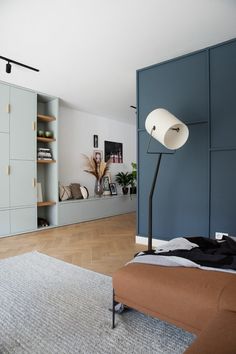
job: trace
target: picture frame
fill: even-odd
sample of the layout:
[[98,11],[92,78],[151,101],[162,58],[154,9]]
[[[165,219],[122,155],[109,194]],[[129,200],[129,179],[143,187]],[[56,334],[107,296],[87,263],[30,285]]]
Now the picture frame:
[[100,164],[103,159],[103,151],[101,150],[94,150],[93,153],[93,157],[99,165],[99,162]]
[[93,135],[93,146],[94,148],[98,148],[98,135]]
[[112,163],[123,163],[123,144],[118,142],[104,141],[104,149],[105,161],[106,163],[109,159]]
[[40,182],[38,182],[37,185],[37,202],[43,202],[42,190],[42,186]]
[[111,183],[109,184],[111,195],[117,195],[117,192],[116,183]]
[[103,177],[103,195],[111,195],[110,186],[111,181],[111,177],[109,173],[107,174]]

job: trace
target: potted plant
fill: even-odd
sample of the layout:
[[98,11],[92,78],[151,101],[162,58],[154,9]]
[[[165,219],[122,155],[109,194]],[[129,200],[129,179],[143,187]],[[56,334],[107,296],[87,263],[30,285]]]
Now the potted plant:
[[130,173],[126,172],[125,173],[123,172],[118,172],[120,173],[116,174],[115,179],[118,184],[122,187],[122,191],[124,195],[128,193],[128,186],[130,183]]
[[136,194],[136,188],[137,172],[137,164],[133,162],[131,163],[132,169],[132,171],[130,175],[130,194]]

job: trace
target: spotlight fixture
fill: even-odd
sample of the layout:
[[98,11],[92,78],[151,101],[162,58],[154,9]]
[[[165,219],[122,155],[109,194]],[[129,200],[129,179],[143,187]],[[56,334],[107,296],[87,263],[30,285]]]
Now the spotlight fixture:
[[8,62],[6,65],[6,73],[11,73],[11,64]]
[[0,59],[7,61],[6,68],[6,73],[11,73],[11,67],[12,67],[10,63],[12,63],[34,71],[39,72],[39,71],[40,70],[35,68],[24,64],[13,60],[12,59],[1,56],[0,55]]

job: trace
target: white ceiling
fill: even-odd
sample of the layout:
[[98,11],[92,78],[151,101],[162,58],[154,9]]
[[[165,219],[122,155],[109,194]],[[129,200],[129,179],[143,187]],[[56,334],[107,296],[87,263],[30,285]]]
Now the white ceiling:
[[65,104],[80,110],[131,123],[135,123],[135,112],[128,106],[136,104],[136,70],[228,39],[236,37],[236,0],[20,0],[0,0],[0,55],[40,68],[40,74],[18,67],[13,67],[10,75],[5,73],[5,62],[0,61],[0,80],[27,87],[62,98]]

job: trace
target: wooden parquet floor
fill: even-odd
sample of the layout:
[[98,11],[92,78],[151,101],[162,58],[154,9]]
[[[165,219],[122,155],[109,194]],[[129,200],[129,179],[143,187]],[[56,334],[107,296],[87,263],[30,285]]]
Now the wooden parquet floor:
[[110,275],[119,268],[131,259],[136,252],[143,250],[145,246],[135,244],[135,214],[131,213],[113,217],[51,229],[10,237],[0,239],[0,259],[21,254],[28,252],[37,251],[73,264],[98,272],[105,274]]

